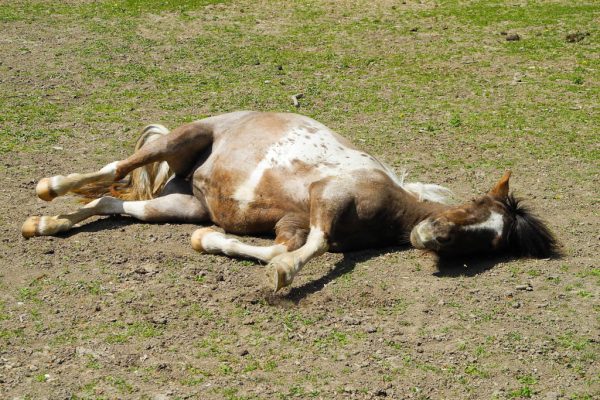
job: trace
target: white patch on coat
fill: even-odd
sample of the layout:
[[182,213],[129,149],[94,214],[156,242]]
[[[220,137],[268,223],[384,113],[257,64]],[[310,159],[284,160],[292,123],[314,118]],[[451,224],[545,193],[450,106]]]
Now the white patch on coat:
[[[428,201],[442,203],[449,203],[453,193],[448,189],[439,185],[416,182],[412,183],[404,183],[406,172],[398,176],[389,166],[370,155],[362,151],[347,147],[341,143],[329,128],[319,122],[309,119],[305,119],[302,125],[291,128],[280,140],[269,147],[264,157],[256,166],[249,176],[236,190],[233,197],[240,203],[240,207],[244,208],[255,199],[256,189],[268,169],[279,168],[293,169],[293,162],[301,162],[314,167],[315,179],[320,179],[330,176],[352,175],[354,171],[362,169],[378,170],[383,172],[395,183],[413,195],[420,201]],[[296,194],[298,201],[304,201],[308,195],[305,179],[296,179],[292,176],[285,184],[284,192]],[[221,147],[226,145],[226,140],[221,140]],[[212,152],[218,152],[217,148]]]
[[497,236],[501,236],[503,231],[504,223],[503,216],[499,212],[491,211],[490,215],[487,220],[476,224],[468,225],[463,227],[463,229],[468,231],[487,230],[491,230],[495,232]]
[[37,232],[40,234],[44,234],[48,233],[49,229],[48,228],[48,223],[49,217],[45,216],[42,216],[39,221],[37,229]]
[[117,207],[120,205],[122,208],[122,212],[128,215],[136,218],[142,220],[146,217],[146,207],[148,201],[141,200],[143,201],[128,201],[122,202],[114,207],[114,211],[117,211]]
[[293,162],[301,162],[314,167],[320,178],[335,175],[345,174],[361,169],[370,169],[379,170],[387,174],[387,169],[376,159],[364,152],[346,147],[341,143],[327,127],[314,121],[310,121],[301,126],[292,127],[280,140],[269,147],[265,155],[248,177],[236,190],[233,197],[243,206],[255,200],[255,191],[265,172],[270,169],[276,168],[293,169]]
[[108,164],[99,170],[104,175],[114,176],[116,172],[116,168],[118,163],[118,161],[114,161],[114,162]]

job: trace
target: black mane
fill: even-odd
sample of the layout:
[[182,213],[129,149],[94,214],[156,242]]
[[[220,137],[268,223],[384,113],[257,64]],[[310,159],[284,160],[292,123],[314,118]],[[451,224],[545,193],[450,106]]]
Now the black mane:
[[554,235],[542,220],[534,214],[529,208],[521,203],[522,200],[517,198],[511,193],[502,203],[505,207],[510,217],[510,222],[506,236],[507,246],[518,256],[540,258],[544,258],[557,257],[561,255],[558,241]]

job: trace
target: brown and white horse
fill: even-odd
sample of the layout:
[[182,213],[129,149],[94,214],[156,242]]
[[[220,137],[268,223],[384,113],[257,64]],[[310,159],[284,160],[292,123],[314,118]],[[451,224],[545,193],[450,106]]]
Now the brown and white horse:
[[[93,215],[128,215],[147,222],[173,222],[214,223],[230,233],[241,234],[275,233],[275,243],[270,246],[251,246],[210,228],[196,229],[191,238],[192,247],[197,251],[258,259],[267,263],[266,274],[274,291],[291,284],[295,276],[309,260],[327,251],[344,251],[410,242],[415,248],[430,250],[442,256],[475,253],[509,252],[519,256],[548,257],[557,253],[557,241],[545,224],[519,203],[509,192],[509,171],[486,195],[465,204],[454,207],[443,203],[449,191],[437,185],[403,182],[387,166],[315,120],[297,114],[242,111],[211,117],[179,127],[171,133],[162,125],[150,125],[143,131],[133,155],[124,160],[111,163],[94,173],[67,175],[41,179],[36,188],[37,195],[46,202],[69,192],[94,194],[97,198],[75,212],[56,216],[29,217],[21,228],[23,236],[55,235],[70,229],[77,223]],[[105,196],[109,185],[113,197]]]

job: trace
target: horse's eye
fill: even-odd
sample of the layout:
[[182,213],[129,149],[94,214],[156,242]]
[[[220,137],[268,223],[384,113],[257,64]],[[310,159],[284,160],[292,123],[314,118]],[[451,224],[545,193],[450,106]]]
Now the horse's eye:
[[449,243],[451,240],[451,236],[448,236],[444,237],[439,237],[435,239],[438,241],[438,243],[443,244]]

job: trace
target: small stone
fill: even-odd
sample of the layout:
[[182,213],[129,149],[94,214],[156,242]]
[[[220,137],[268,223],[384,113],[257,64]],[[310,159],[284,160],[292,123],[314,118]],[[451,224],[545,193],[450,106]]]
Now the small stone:
[[387,390],[382,388],[375,390],[374,395],[378,397],[387,397],[388,395]]
[[239,349],[238,355],[242,357],[248,355],[249,353],[250,352],[246,349],[241,349],[240,351]]
[[100,310],[102,309],[100,304],[97,304],[94,309],[96,312],[102,311]]
[[588,32],[573,32],[568,34],[567,34],[565,38],[567,42],[572,43],[574,43],[582,41],[585,37],[590,35],[590,33]]
[[373,333],[377,332],[377,327],[373,326],[374,325],[370,325],[366,327],[365,330],[366,333]]
[[516,72],[513,77],[512,82],[511,80],[511,85],[515,85],[522,82],[523,76],[521,73],[517,72]]
[[509,41],[518,41],[522,38],[516,33],[506,34],[506,40]]
[[219,273],[220,274],[217,274],[215,278],[216,282],[220,282],[224,281],[224,277],[223,274]]
[[516,309],[520,308],[522,306],[522,302],[518,301],[514,301],[516,302],[513,302],[511,306]]
[[252,325],[256,322],[254,320],[250,318],[247,318],[242,321],[243,326],[244,325]]
[[521,284],[523,285],[519,285],[515,286],[515,289],[518,290],[529,290],[531,289],[527,289],[531,286],[527,284]]
[[346,316],[341,320],[347,325],[360,325],[361,323],[361,321],[355,318],[349,317],[350,316]]

